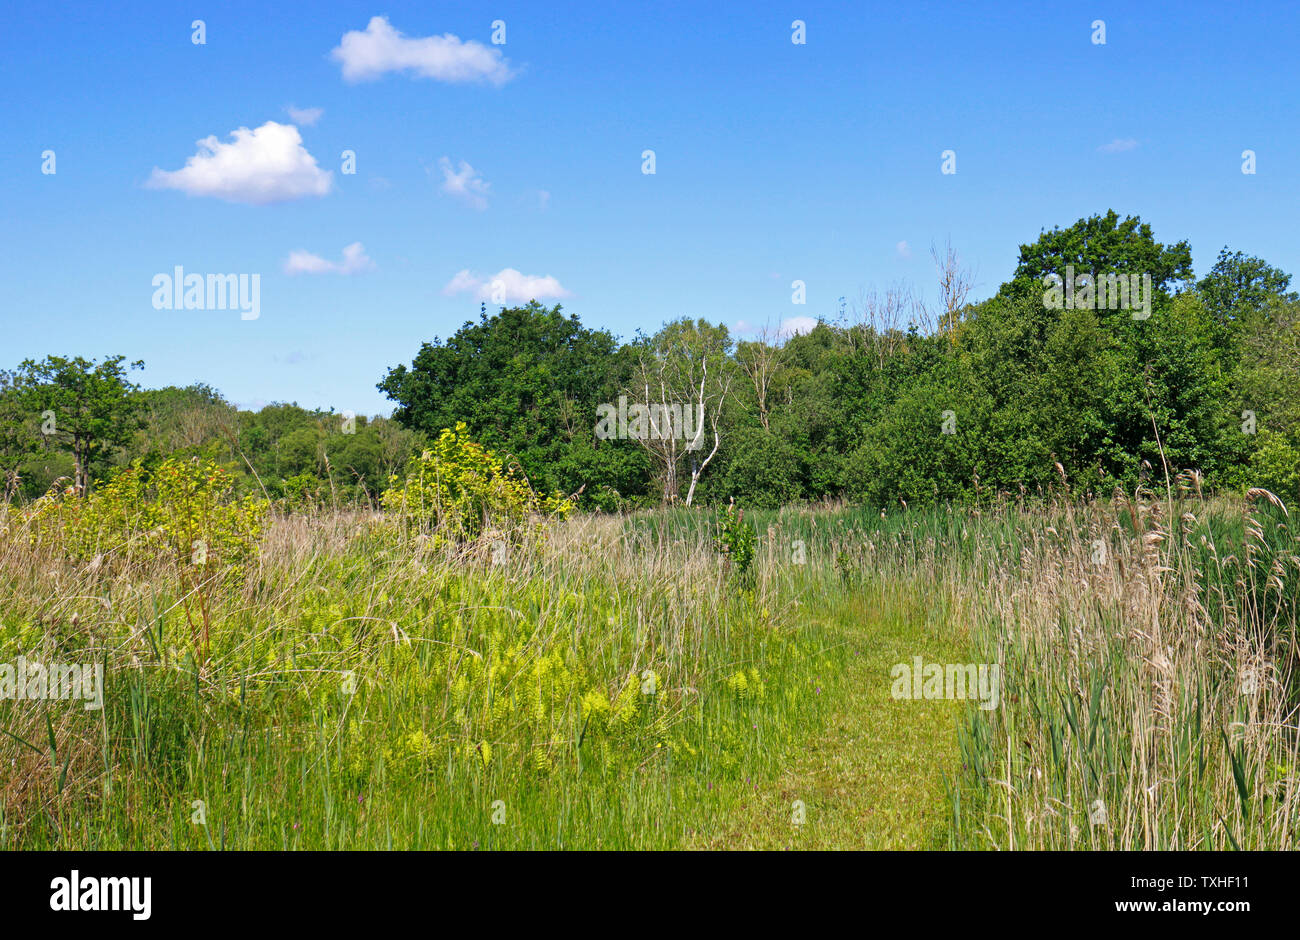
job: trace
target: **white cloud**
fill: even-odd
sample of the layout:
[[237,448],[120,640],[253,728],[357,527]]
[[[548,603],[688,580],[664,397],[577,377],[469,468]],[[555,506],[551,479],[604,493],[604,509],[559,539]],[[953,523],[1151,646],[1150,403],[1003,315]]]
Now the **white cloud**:
[[816,318],[805,316],[789,317],[782,320],[778,329],[778,335],[784,339],[801,333],[809,333],[817,326],[818,322]]
[[1138,140],[1130,138],[1124,139],[1117,138],[1108,143],[1097,148],[1098,152],[1111,154],[1129,151],[1138,148]]
[[902,240],[897,243],[896,248],[897,257],[904,260],[909,260],[912,256],[912,252],[910,246],[906,240]]
[[446,157],[439,159],[439,165],[444,177],[441,191],[462,201],[473,208],[481,211],[487,208],[487,198],[491,186],[464,160],[460,161],[458,170],[453,170],[451,161]]
[[443,289],[444,295],[451,295],[462,292],[478,290],[485,282],[480,278],[472,274],[467,268],[457,273],[449,283]]
[[269,121],[254,131],[242,126],[232,133],[230,143],[221,143],[214,135],[197,141],[198,152],[187,160],[184,168],[174,171],[165,171],[155,167],[146,185],[152,188],[180,190],[192,196],[210,196],[233,202],[261,205],[311,196],[324,196],[332,190],[333,174],[318,167],[315,159],[303,146],[297,127]]
[[284,272],[291,275],[333,273],[348,275],[364,272],[375,269],[375,264],[366,254],[362,243],[354,242],[343,249],[342,262],[332,262],[304,250],[292,251],[284,264]]
[[767,339],[787,339],[793,335],[810,333],[817,325],[819,321],[815,318],[806,316],[799,316],[782,319],[774,331],[769,322],[761,327],[742,319],[736,322],[732,329],[734,333],[747,335],[761,333]]
[[474,299],[498,303],[521,303],[534,300],[565,298],[572,295],[554,277],[525,275],[513,268],[506,268],[489,278],[484,279],[466,269],[459,271],[443,289],[444,296],[467,292],[474,294]]
[[304,126],[310,126],[315,124],[324,113],[324,109],[319,107],[300,109],[293,105],[289,105],[284,109],[294,123]]
[[485,82],[500,86],[514,75],[500,50],[473,40],[463,41],[451,34],[410,39],[392,27],[386,17],[376,16],[371,19],[365,31],[352,30],[344,34],[338,47],[332,50],[331,56],[341,63],[344,80],[352,82],[376,79],[388,72],[410,71],[417,75],[445,82]]

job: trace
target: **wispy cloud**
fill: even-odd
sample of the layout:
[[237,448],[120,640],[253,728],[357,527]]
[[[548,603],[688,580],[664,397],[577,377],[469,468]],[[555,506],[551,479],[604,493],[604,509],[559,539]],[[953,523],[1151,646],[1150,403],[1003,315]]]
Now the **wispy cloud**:
[[313,125],[320,119],[324,112],[323,108],[317,107],[300,109],[293,105],[289,105],[284,109],[294,123],[303,126],[309,126]]
[[466,269],[459,271],[443,289],[443,294],[448,296],[460,293],[471,293],[475,299],[506,303],[522,303],[530,300],[557,299],[572,296],[553,276],[525,275],[513,268],[506,268],[489,278],[482,278]]
[[410,39],[393,28],[386,17],[376,16],[370,20],[365,31],[349,30],[330,55],[341,64],[344,79],[351,82],[373,80],[389,72],[406,72],[448,83],[477,82],[502,85],[515,74],[498,49],[473,40],[463,41],[451,34]]
[[333,173],[319,169],[314,157],[304,148],[297,127],[269,121],[254,131],[243,126],[232,133],[230,142],[220,142],[215,135],[199,140],[197,153],[179,170],[165,171],[155,167],[146,185],[151,188],[180,190],[192,196],[214,197],[232,202],[260,205],[313,196],[324,196],[332,190]]
[[1128,138],[1117,138],[1097,148],[1098,152],[1110,154],[1130,151],[1135,149],[1140,145],[1136,139]]
[[490,186],[469,163],[463,160],[459,162],[458,168],[454,170],[450,158],[442,157],[438,162],[444,178],[440,188],[443,193],[453,196],[471,207],[481,211],[486,209]]
[[297,365],[309,361],[313,357],[298,349],[294,349],[283,355],[277,354],[272,354],[272,361],[289,365]]
[[292,251],[284,264],[285,274],[323,274],[330,273],[348,275],[366,272],[375,269],[375,264],[366,254],[362,243],[354,242],[343,249],[341,262],[333,262],[304,250]]

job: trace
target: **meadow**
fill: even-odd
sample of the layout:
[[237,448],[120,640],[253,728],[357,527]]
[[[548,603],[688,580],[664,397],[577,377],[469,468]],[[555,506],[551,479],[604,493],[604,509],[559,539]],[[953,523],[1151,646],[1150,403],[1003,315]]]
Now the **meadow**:
[[[886,511],[826,503],[736,514],[676,507],[617,515],[549,511],[535,504],[517,530],[482,527],[453,540],[409,521],[410,504],[292,511],[228,498],[217,471],[191,460],[157,470],[149,493],[104,486],[89,498],[56,494],[26,507],[0,507],[0,659],[104,664],[104,707],[88,711],[80,701],[0,699],[0,849],[481,849],[622,848],[1156,849],[1295,848],[1298,831],[1296,632],[1300,556],[1286,506],[1262,489],[1240,497],[1206,497],[1190,475],[1167,488],[1085,501],[1063,490],[1028,499]],[[894,698],[891,669],[918,656],[931,663],[999,664],[1002,685],[995,709],[971,700]]]

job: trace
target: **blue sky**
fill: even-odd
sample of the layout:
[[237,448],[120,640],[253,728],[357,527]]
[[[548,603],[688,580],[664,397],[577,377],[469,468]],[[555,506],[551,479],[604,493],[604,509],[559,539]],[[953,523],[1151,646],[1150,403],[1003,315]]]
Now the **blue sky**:
[[[1300,25],[1300,4],[936,3],[649,4],[468,2],[8,4],[0,18],[0,172],[0,278],[6,289],[0,369],[52,353],[145,359],[144,385],[210,383],[244,406],[276,401],[386,415],[392,406],[373,386],[390,368],[479,314],[477,287],[512,269],[511,289],[562,291],[565,310],[623,337],[687,314],[733,325],[836,314],[839,299],[905,281],[934,296],[929,244],[950,239],[986,297],[1012,272],[1019,243],[1098,211],[1140,215],[1164,242],[1189,239],[1199,274],[1226,243],[1296,273],[1300,135],[1293,62]],[[154,309],[152,278],[180,265],[189,273],[260,273],[261,312]],[[225,156],[180,174],[210,136]],[[792,280],[807,283],[807,305],[791,304]],[[941,174],[941,151],[956,151],[957,174]],[[1257,174],[1241,173],[1244,149],[1257,152]],[[793,20],[806,22],[806,45],[791,43]],[[206,44],[192,43],[192,19],[205,20]],[[341,173],[342,151],[356,152],[356,174]],[[1106,45],[1091,42],[1093,20],[1105,20]],[[643,150],[655,150],[656,174],[642,174]],[[505,44],[492,45],[493,20],[506,22]],[[54,150],[57,173],[41,173],[43,151]],[[257,133],[243,146],[231,136],[240,127]]]

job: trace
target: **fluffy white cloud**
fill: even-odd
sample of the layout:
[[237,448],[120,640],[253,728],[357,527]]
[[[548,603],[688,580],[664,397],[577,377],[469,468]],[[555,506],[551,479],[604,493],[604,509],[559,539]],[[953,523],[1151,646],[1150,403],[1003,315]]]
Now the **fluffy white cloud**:
[[794,335],[810,333],[817,325],[819,321],[815,318],[806,316],[798,316],[782,319],[774,331],[769,322],[761,327],[742,319],[736,322],[733,328],[733,333],[747,335],[762,333],[769,338],[780,339],[786,339]]
[[798,316],[783,319],[778,329],[778,335],[785,338],[799,334],[808,334],[817,326],[818,322],[816,318],[805,316]]
[[375,264],[366,254],[362,243],[355,242],[343,248],[342,262],[332,262],[304,250],[292,251],[284,264],[284,271],[288,274],[311,274],[334,273],[346,275],[360,273],[375,269]]
[[1122,139],[1117,138],[1108,143],[1097,148],[1099,152],[1106,153],[1118,153],[1132,150],[1138,148],[1138,141],[1132,138]]
[[451,34],[410,39],[392,27],[386,17],[376,16],[371,19],[365,31],[352,30],[344,34],[338,47],[332,50],[331,56],[341,64],[343,77],[352,82],[376,79],[388,72],[409,71],[420,76],[446,82],[485,82],[500,86],[513,77],[508,61],[503,58],[500,50],[473,40],[463,41]]
[[152,188],[180,190],[192,196],[210,196],[228,201],[260,205],[312,196],[324,196],[332,190],[333,173],[319,168],[314,157],[303,147],[297,127],[269,121],[254,131],[243,126],[232,133],[230,142],[222,143],[214,135],[197,141],[198,151],[180,170],[165,171],[155,167],[146,185]]
[[318,107],[301,109],[289,104],[285,110],[295,124],[306,126],[314,125],[324,113],[324,109]]
[[443,156],[438,163],[443,174],[444,180],[441,186],[441,191],[462,201],[473,208],[481,211],[486,209],[490,185],[464,160],[460,161],[458,169],[454,169],[450,160]]
[[458,272],[442,290],[445,295],[469,292],[478,300],[499,303],[523,303],[534,299],[538,300],[564,298],[572,295],[554,277],[525,275],[513,268],[506,268],[489,278],[484,279],[466,269]]

